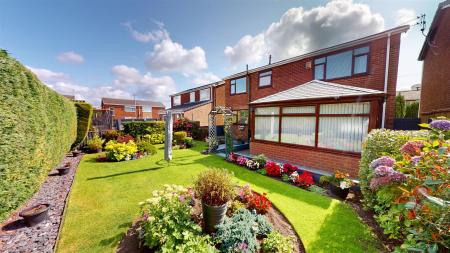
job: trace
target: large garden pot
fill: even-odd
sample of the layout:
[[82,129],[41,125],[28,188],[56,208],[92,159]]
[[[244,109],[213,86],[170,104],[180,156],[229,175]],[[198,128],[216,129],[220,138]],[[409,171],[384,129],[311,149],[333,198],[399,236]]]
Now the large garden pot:
[[218,225],[222,223],[225,217],[227,210],[228,205],[226,202],[224,205],[218,206],[210,206],[202,202],[203,219],[204,225],[204,231],[208,233],[212,233],[216,231],[216,225]]
[[342,189],[338,186],[332,183],[330,183],[329,186],[330,192],[334,195],[344,200],[346,199],[349,192],[349,188],[343,189]]
[[68,173],[70,169],[70,166],[65,166],[57,168],[59,175],[64,175]]
[[72,156],[74,157],[78,157],[76,156],[80,155],[81,152],[77,150],[73,150],[75,151],[72,151]]
[[47,219],[48,219],[48,211],[50,204],[39,204],[25,209],[19,213],[20,217],[24,218],[24,219],[28,226],[34,226],[43,221]]

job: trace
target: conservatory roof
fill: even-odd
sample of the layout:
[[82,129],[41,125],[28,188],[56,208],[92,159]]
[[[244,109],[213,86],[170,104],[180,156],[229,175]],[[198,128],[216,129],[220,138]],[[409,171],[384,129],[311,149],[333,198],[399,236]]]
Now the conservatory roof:
[[297,86],[290,89],[273,94],[256,100],[249,104],[257,104],[277,102],[285,101],[300,100],[307,100],[329,98],[333,98],[337,99],[341,97],[360,96],[371,95],[384,94],[384,92],[382,91],[345,85],[317,80],[313,80],[306,83]]

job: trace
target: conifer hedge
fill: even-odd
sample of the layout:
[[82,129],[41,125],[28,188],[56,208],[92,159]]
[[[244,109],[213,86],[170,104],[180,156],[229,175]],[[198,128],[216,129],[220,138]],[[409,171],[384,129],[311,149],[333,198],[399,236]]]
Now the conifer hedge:
[[50,170],[60,162],[69,150],[76,137],[77,124],[76,119],[76,111],[73,103],[41,83],[33,73],[17,61],[9,56],[4,50],[0,50],[0,222],[7,218],[10,212],[16,209],[34,194],[46,177]]
[[91,125],[91,123],[93,112],[93,108],[91,104],[83,102],[75,102],[75,104],[77,115],[77,137],[72,147],[77,147],[86,137]]

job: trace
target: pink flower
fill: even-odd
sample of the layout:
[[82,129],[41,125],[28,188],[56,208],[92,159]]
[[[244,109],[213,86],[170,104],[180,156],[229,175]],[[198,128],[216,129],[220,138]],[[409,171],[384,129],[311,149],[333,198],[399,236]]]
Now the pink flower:
[[409,141],[403,145],[400,150],[403,154],[411,155],[415,155],[420,154],[421,149],[424,145],[422,141]]
[[372,161],[370,165],[373,169],[378,168],[376,167],[382,166],[393,167],[393,166],[395,163],[395,159],[391,158],[393,157],[385,156],[383,156],[379,158]]

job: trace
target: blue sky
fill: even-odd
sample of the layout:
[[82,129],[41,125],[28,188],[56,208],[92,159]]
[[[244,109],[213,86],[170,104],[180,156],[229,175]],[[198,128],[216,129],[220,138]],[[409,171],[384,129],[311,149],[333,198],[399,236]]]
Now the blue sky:
[[[62,93],[75,95],[98,106],[100,97],[133,97],[157,100],[167,103],[169,94],[209,82],[244,69],[246,63],[252,67],[267,63],[268,54],[272,54],[275,60],[293,56],[323,47],[342,42],[393,27],[411,20],[418,14],[425,13],[430,24],[439,1],[323,1],[269,0],[233,1],[44,1],[0,0],[2,11],[0,18],[0,48],[8,49],[9,53],[31,69],[49,86]],[[403,37],[400,59],[398,89],[406,89],[413,84],[421,82],[421,63],[416,60],[424,39],[416,25]]]

